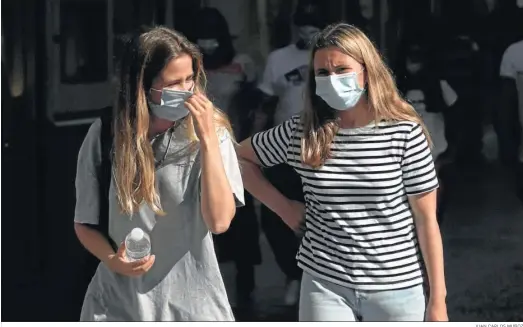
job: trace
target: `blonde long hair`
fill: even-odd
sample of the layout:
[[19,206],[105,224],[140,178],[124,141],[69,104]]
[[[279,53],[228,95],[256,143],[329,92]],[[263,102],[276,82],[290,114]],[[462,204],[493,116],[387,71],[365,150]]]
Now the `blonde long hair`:
[[[198,49],[181,34],[164,27],[155,27],[132,37],[126,43],[118,74],[118,92],[114,109],[114,148],[113,167],[117,196],[122,212],[130,215],[137,211],[143,203],[147,203],[155,213],[161,215],[165,214],[162,209],[159,195],[155,187],[155,161],[151,144],[148,136],[149,132],[150,115],[147,101],[148,91],[151,87],[154,80],[171,60],[183,54],[191,55],[195,79],[195,91],[204,93],[206,86],[206,78],[202,63],[202,57]],[[232,136],[230,123],[226,115],[216,108],[214,114],[216,126],[226,128]],[[187,118],[188,139],[198,142],[192,118],[189,114]]]
[[306,100],[305,109],[302,115],[302,120],[304,131],[304,135],[301,140],[301,159],[303,163],[314,168],[321,167],[330,156],[330,146],[339,128],[336,119],[336,111],[328,106],[316,93],[316,87],[313,60],[316,52],[321,49],[329,47],[336,47],[360,63],[365,69],[367,76],[367,85],[366,85],[369,108],[373,113],[375,122],[390,121],[412,121],[421,125],[426,136],[430,143],[429,133],[415,109],[400,96],[391,72],[380,55],[377,49],[365,34],[359,29],[351,25],[343,23],[339,23],[328,26],[315,37],[310,60],[306,93]]

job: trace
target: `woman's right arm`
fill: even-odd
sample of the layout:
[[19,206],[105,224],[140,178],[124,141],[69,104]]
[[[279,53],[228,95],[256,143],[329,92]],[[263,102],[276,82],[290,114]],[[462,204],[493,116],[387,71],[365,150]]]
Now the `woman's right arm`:
[[76,201],[74,221],[74,226],[75,232],[81,244],[92,254],[97,257],[100,261],[105,262],[115,253],[107,239],[100,232],[89,226],[96,226],[99,222],[99,195],[98,176],[97,171],[101,164],[101,147],[100,142],[101,120],[97,120],[91,126],[83,142],[78,155],[76,178],[75,182],[76,192]]
[[128,262],[125,255],[125,246],[122,242],[116,254],[105,236],[96,230],[83,224],[75,222],[75,232],[80,242],[89,252],[95,256],[102,262],[112,271],[129,277],[140,276],[147,272],[151,268],[155,261],[155,256],[152,255],[136,261]]
[[287,160],[286,155],[288,144],[291,142],[290,137],[292,133],[291,121],[287,121],[281,125],[277,126],[272,129],[256,134],[240,143],[238,147],[238,154],[242,168],[242,175],[245,189],[271,210],[281,217],[283,221],[293,229],[298,229],[303,219],[303,204],[288,199],[267,180],[261,171],[261,167],[270,167],[274,165],[285,163]]
[[79,151],[75,184],[76,188],[76,201],[74,221],[74,226],[75,232],[81,244],[93,255],[109,267],[112,271],[129,276],[138,276],[148,271],[154,262],[154,256],[130,263],[126,262],[124,245],[120,246],[117,253],[112,249],[108,239],[98,231],[90,226],[98,225],[99,221],[99,194],[98,187],[97,168],[101,163],[101,148],[99,140],[101,125],[101,121],[97,120],[90,128]]
[[81,223],[75,222],[74,225],[75,232],[80,242],[89,252],[95,256],[102,262],[107,263],[116,254],[106,237],[96,230],[86,225]]

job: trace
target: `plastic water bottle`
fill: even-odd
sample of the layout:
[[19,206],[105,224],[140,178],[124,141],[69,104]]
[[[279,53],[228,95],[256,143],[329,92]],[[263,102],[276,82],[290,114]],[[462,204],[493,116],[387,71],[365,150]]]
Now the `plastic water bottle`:
[[148,234],[144,232],[141,228],[135,228],[125,237],[126,255],[129,262],[137,261],[149,255],[151,251],[151,244],[150,239]]

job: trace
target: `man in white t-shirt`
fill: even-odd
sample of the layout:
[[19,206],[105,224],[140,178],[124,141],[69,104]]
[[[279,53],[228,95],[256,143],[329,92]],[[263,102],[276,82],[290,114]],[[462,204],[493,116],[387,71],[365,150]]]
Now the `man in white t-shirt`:
[[[299,113],[304,109],[304,92],[307,79],[310,52],[309,48],[314,36],[326,25],[324,20],[326,15],[322,10],[321,1],[307,0],[300,0],[293,16],[293,22],[297,29],[299,37],[298,41],[276,50],[269,54],[263,76],[258,88],[263,94],[262,116],[267,118],[257,121],[265,126],[255,126],[255,131],[277,125]],[[266,207],[261,206],[261,224],[268,241],[275,255],[277,263],[286,276],[287,282],[287,289],[284,299],[285,305],[293,305],[297,304],[301,274],[301,270],[298,266],[295,258],[299,247],[299,239],[289,227],[274,213]],[[289,198],[298,201],[304,201],[301,180],[298,174],[290,167],[286,165],[280,165],[263,170],[265,175],[279,191]]]
[[276,50],[270,53],[268,57],[262,79],[258,87],[266,96],[277,98],[277,103],[273,117],[273,125],[278,125],[292,116],[302,111],[304,106],[304,93],[310,55],[309,47],[312,39],[324,26],[324,14],[320,12],[320,5],[316,1],[306,0],[299,2],[293,17],[294,23],[297,29],[299,37],[298,41]]
[[[504,143],[503,147],[507,147],[507,144],[513,143],[513,147],[506,150],[513,153],[513,159],[516,159],[517,173],[517,183],[518,195],[523,202],[523,39],[509,46],[503,56],[500,69],[500,76],[502,80],[501,87],[500,105],[502,129],[506,131],[505,136],[500,143]],[[518,127],[512,123],[519,121]],[[517,114],[520,120],[515,120]],[[516,149],[519,145],[519,151]]]

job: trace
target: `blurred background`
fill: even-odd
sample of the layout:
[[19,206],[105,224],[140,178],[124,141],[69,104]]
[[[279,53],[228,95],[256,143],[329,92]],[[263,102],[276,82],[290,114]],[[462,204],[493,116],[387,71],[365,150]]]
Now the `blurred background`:
[[[74,321],[78,319],[83,290],[76,277],[81,274],[83,251],[72,229],[75,198],[74,183],[77,153],[89,126],[112,101],[113,74],[121,48],[121,39],[141,25],[164,25],[182,32],[192,40],[198,39],[195,17],[201,8],[216,8],[226,20],[234,51],[250,58],[250,83],[260,81],[269,54],[296,41],[299,37],[293,15],[299,0],[4,0],[2,5],[2,190],[2,321]],[[442,230],[445,247],[449,313],[451,320],[476,321],[523,320],[523,206],[517,195],[517,167],[513,169],[513,148],[517,146],[517,117],[497,98],[502,84],[499,72],[503,54],[511,44],[523,40],[523,0],[324,0],[314,4],[326,23],[344,21],[363,28],[379,48],[399,81],[405,76],[406,60],[421,54],[433,79],[448,81],[458,99],[449,105],[453,110],[444,112],[448,147],[446,154],[446,200]],[[286,284],[263,233],[259,232],[261,259],[256,265],[254,303],[249,310],[236,309],[238,320],[296,320],[296,306],[283,304]],[[237,301],[235,293],[235,267],[223,259],[222,270],[232,302]],[[515,134],[506,133],[514,127]]]

